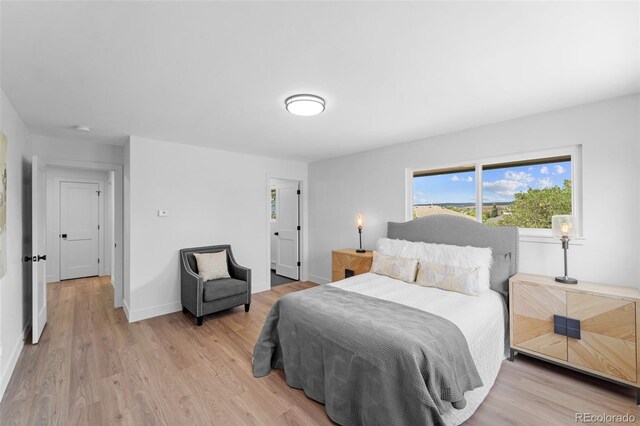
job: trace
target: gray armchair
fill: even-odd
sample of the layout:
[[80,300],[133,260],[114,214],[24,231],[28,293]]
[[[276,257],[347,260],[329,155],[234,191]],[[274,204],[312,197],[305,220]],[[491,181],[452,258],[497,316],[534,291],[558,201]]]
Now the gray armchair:
[[[201,326],[203,322],[203,316],[244,304],[245,312],[249,311],[251,300],[251,270],[238,265],[233,256],[230,245],[217,245],[213,246],[190,248],[180,250],[181,266],[181,301],[183,308],[183,312],[190,312],[197,317],[197,325]],[[227,249],[227,262],[230,278],[205,281],[198,275],[197,263],[193,253],[210,253],[219,252]]]

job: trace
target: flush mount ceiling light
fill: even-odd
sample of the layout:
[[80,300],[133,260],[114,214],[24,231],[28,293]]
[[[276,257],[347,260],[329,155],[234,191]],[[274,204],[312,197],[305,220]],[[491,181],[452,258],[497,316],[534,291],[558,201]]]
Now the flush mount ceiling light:
[[92,129],[90,127],[86,126],[75,126],[75,130],[81,132],[91,132]]
[[316,115],[324,111],[325,107],[325,103],[324,99],[318,96],[307,94],[300,94],[288,97],[285,101],[286,109],[292,114],[300,116],[311,116]]

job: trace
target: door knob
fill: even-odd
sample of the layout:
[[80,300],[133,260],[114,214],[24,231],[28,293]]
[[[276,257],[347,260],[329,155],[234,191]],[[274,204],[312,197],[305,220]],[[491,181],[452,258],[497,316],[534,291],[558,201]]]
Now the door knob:
[[65,239],[67,238],[67,234],[61,234],[61,236],[64,240]]
[[24,258],[24,262],[27,262],[32,261],[32,258],[29,256],[25,256]]
[[277,236],[279,235],[279,232],[275,232],[274,235]]
[[38,255],[37,257],[37,261],[44,260],[46,261],[47,256],[45,255],[42,256]]

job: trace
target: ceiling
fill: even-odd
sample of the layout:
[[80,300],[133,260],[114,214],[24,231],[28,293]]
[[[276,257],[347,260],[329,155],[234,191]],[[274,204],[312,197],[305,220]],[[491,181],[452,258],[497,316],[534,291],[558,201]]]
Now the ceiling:
[[[92,126],[91,141],[119,143],[134,135],[309,162],[640,91],[639,2],[425,2],[421,3],[339,2],[1,2],[1,81],[2,87],[33,134],[86,139],[88,135],[71,130],[74,125]],[[285,111],[284,98],[296,93],[313,93],[326,98],[326,111],[315,117],[297,117]]]

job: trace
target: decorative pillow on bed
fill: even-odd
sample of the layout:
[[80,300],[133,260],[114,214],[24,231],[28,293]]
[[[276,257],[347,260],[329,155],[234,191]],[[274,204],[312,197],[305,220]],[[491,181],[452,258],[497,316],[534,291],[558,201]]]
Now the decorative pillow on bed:
[[464,247],[460,246],[441,244],[436,244],[421,242],[412,242],[404,240],[382,238],[378,240],[376,251],[388,256],[393,256],[418,259],[422,262],[441,264],[455,267],[470,268],[479,268],[478,275],[478,294],[490,290],[490,270],[492,263],[492,253],[491,248],[481,248],[468,246]]
[[202,277],[203,281],[206,281],[224,278],[230,278],[227,265],[227,256],[226,249],[222,251],[213,253],[193,253],[194,257],[195,257],[198,269],[198,274]]
[[370,272],[411,283],[415,282],[418,264],[418,260],[392,256],[388,256],[375,252],[374,251],[372,266]]
[[453,291],[469,295],[477,295],[480,293],[479,288],[479,268],[467,268],[420,261],[416,282],[417,285],[423,286],[440,288],[444,290]]

